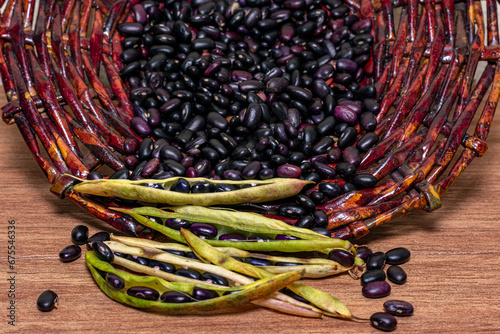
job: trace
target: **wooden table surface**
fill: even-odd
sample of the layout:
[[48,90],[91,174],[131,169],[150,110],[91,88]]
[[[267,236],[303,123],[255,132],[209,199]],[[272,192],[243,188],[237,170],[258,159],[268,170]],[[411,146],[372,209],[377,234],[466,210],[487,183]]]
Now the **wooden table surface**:
[[[86,224],[92,233],[102,230],[114,231],[67,200],[61,200],[49,192],[49,184],[36,165],[16,127],[0,123],[0,332],[44,333],[53,332],[141,332],[200,333],[210,332],[235,333],[377,333],[369,324],[328,318],[322,320],[298,318],[259,308],[251,308],[242,312],[213,316],[169,316],[137,310],[117,303],[105,296],[94,282],[85,265],[83,257],[71,263],[62,263],[58,257],[59,251],[71,243],[70,232],[75,225]],[[382,311],[383,301],[390,299],[401,299],[412,303],[416,309],[413,317],[399,318],[397,333],[445,333],[500,332],[500,170],[498,162],[500,155],[500,121],[496,121],[488,139],[489,149],[484,157],[476,159],[443,198],[443,208],[432,213],[420,212],[398,219],[380,227],[358,242],[367,244],[375,250],[386,251],[399,246],[407,247],[412,253],[411,260],[403,266],[408,275],[408,282],[400,287],[392,283],[392,292],[389,297],[373,300],[361,296],[361,284],[345,275],[307,282],[343,300],[355,315],[366,318],[375,312]],[[36,309],[36,300],[40,293],[48,288],[59,294],[59,308],[44,314]],[[15,263],[12,271],[7,260],[9,222],[15,221]],[[15,301],[15,327],[8,324],[10,312],[7,308]],[[0,105],[5,104],[5,97],[1,96]],[[8,279],[15,275],[12,287]],[[15,290],[15,297],[9,294],[9,290]]]

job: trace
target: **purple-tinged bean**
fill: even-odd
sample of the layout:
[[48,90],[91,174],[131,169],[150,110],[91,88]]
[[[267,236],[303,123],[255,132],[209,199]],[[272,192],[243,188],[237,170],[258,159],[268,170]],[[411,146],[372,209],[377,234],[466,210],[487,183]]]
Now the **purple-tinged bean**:
[[313,215],[316,225],[322,227],[327,225],[328,221],[328,217],[324,210],[318,209],[316,210],[314,210]]
[[221,276],[211,273],[205,272],[207,273],[203,273],[200,277],[200,280],[215,284],[223,286],[229,286],[227,279]]
[[318,187],[319,191],[326,196],[332,199],[338,196],[342,193],[342,190],[339,185],[333,183],[327,182],[321,182]]
[[214,238],[217,234],[218,233],[217,228],[216,228],[212,225],[204,223],[193,223],[190,228],[191,232],[196,235],[200,237],[202,237],[210,239]]
[[333,179],[337,174],[337,172],[335,168],[331,167],[327,164],[320,162],[314,162],[313,165],[318,173],[319,173],[325,177],[323,178],[329,179]]
[[97,257],[101,260],[109,263],[113,261],[114,256],[112,251],[111,250],[104,242],[98,241],[93,241],[91,245],[92,245],[92,250],[95,252]]
[[373,254],[372,250],[369,247],[365,246],[360,246],[356,247],[356,257],[358,257],[364,261],[365,262],[367,261],[369,257]]
[[343,249],[333,249],[329,254],[329,258],[333,261],[334,261],[345,267],[350,267],[354,265],[354,261],[355,259],[352,253],[349,252]]
[[216,291],[212,290],[209,290],[198,287],[195,287],[193,290],[192,297],[193,295],[193,299],[200,301],[201,300],[205,300],[219,297],[219,295]]
[[138,286],[132,286],[127,290],[127,294],[130,296],[142,299],[155,301],[159,299],[159,295],[158,291],[148,287]]
[[291,164],[283,164],[278,167],[276,171],[278,177],[291,178],[297,178],[301,175],[302,171],[299,167]]
[[378,313],[374,313],[370,318],[370,321],[373,327],[380,330],[385,331],[391,331],[397,328],[397,320],[390,314],[382,312],[376,312]]
[[204,159],[200,161],[194,166],[194,168],[196,172],[196,176],[199,177],[206,175],[209,171],[211,167],[211,164],[209,160],[205,159]]
[[398,316],[409,316],[413,315],[414,311],[414,307],[411,303],[399,300],[389,300],[385,302],[384,302],[383,306],[385,311],[390,314]]
[[[175,266],[172,264],[160,261],[152,260],[150,260],[148,264],[148,266],[154,269],[169,273],[174,273],[175,271]],[[115,254],[116,256],[116,251]]]
[[390,294],[391,290],[391,287],[387,282],[383,281],[374,281],[365,285],[362,289],[362,293],[365,297],[370,298],[381,298],[386,296]]
[[358,134],[358,131],[353,127],[346,127],[344,131],[341,134],[337,142],[337,147],[341,148],[339,149],[344,149],[354,143]]
[[281,241],[292,240],[298,240],[299,238],[293,236],[285,235],[277,235],[275,238],[275,240]]
[[219,240],[232,241],[239,241],[246,240],[246,239],[243,235],[234,233],[230,233],[232,234],[224,234],[219,236],[218,239]]
[[175,230],[181,230],[181,228],[189,229],[191,224],[188,221],[176,218],[174,219],[167,219],[165,222],[165,226],[169,227]]
[[358,149],[356,147],[352,146],[347,146],[342,153],[342,155],[343,161],[347,163],[352,165],[357,166],[360,164],[361,160],[361,156]]
[[133,131],[142,137],[144,137],[148,136],[151,132],[151,128],[149,124],[143,119],[140,117],[136,117],[131,118],[130,124]]
[[115,274],[111,273],[106,273],[106,275],[105,279],[108,285],[112,288],[116,290],[122,290],[125,286],[125,284],[122,278]]
[[168,291],[164,293],[163,293],[160,298],[161,301],[167,303],[185,303],[194,302],[194,301],[191,296],[190,296],[186,293],[181,292],[177,291]]
[[349,124],[355,124],[357,120],[357,115],[355,111],[350,108],[346,107],[347,106],[338,105],[334,110],[334,116],[340,120]]
[[61,262],[69,262],[73,261],[77,259],[81,256],[81,250],[80,246],[76,245],[69,245],[62,249],[59,254],[59,259],[60,257]]

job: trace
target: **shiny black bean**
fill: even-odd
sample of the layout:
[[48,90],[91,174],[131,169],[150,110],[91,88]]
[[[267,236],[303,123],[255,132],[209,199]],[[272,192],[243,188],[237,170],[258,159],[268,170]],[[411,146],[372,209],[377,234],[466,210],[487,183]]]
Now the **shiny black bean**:
[[342,187],[343,194],[344,193],[348,193],[352,191],[356,191],[358,190],[356,186],[355,186],[351,183],[350,182],[346,182]]
[[397,328],[397,320],[391,315],[387,313],[380,312],[376,312],[378,313],[374,313],[370,318],[370,321],[373,327],[380,330],[385,331],[391,331]]
[[387,270],[387,278],[392,282],[398,284],[403,284],[405,283],[407,279],[407,275],[403,268],[397,265],[391,265]]
[[37,307],[40,311],[45,312],[51,311],[53,308],[57,306],[58,302],[58,295],[54,292],[51,290],[47,290],[43,292],[42,292],[38,298],[37,301]]
[[301,101],[308,102],[312,100],[313,96],[313,94],[307,89],[297,86],[290,85],[286,88],[286,92],[291,96]]
[[141,143],[138,150],[138,156],[140,160],[145,160],[149,159],[154,148],[154,144],[152,139],[150,138],[145,138]]
[[154,269],[169,273],[174,273],[175,271],[175,267],[173,264],[167,263],[162,261],[150,260],[148,266]]
[[383,252],[375,252],[368,258],[366,262],[366,266],[368,270],[381,269],[383,269],[385,265],[385,253]]
[[386,262],[387,264],[396,265],[404,263],[409,260],[411,254],[409,250],[405,248],[401,247],[397,248],[396,248],[389,250],[386,254]]
[[172,191],[184,193],[189,193],[191,189],[189,182],[186,179],[180,178],[175,184],[171,186],[170,191]]
[[373,253],[371,249],[366,246],[360,246],[356,248],[356,257],[357,257],[361,258],[365,263],[368,259]]
[[368,174],[358,174],[354,176],[353,176],[351,180],[351,183],[360,189],[369,188],[371,188],[376,187],[375,186],[378,181],[376,177],[372,175]]
[[375,269],[373,270],[369,270],[362,274],[361,279],[361,284],[364,286],[369,283],[376,281],[385,281],[386,277],[386,275],[384,271],[380,269]]
[[380,110],[380,104],[374,99],[364,99],[362,103],[363,109],[368,112],[370,112],[376,115]]
[[197,271],[193,269],[190,269],[180,268],[176,270],[174,274],[177,275],[190,278],[199,280],[201,276],[201,274]]
[[204,223],[193,223],[190,228],[192,233],[198,236],[211,239],[215,237],[216,236],[218,232],[216,228],[212,225]]
[[195,287],[193,290],[193,299],[200,301],[201,300],[205,300],[219,297],[219,295],[216,291],[212,290],[209,290],[198,287]]
[[173,160],[179,162],[182,160],[183,156],[180,150],[173,146],[166,145],[161,148],[160,153],[160,158],[163,160]]
[[[94,241],[101,241],[101,242],[110,240],[110,234],[107,232],[98,232],[94,234],[87,239],[87,245],[91,245]],[[89,247],[86,248],[89,249]]]
[[123,51],[120,56],[121,59],[124,64],[127,64],[134,61],[138,60],[140,57],[141,56],[138,50],[134,48],[128,48]]
[[333,261],[334,261],[345,267],[350,267],[354,265],[354,261],[355,259],[353,254],[343,249],[333,249],[329,254],[329,258]]
[[243,177],[241,172],[237,170],[234,170],[230,169],[223,172],[224,178],[229,180],[236,181],[243,180]]
[[295,202],[307,210],[314,210],[316,209],[316,205],[307,195],[301,194],[299,194],[295,196]]
[[323,203],[325,199],[325,195],[320,191],[313,191],[309,196],[313,201],[316,205],[319,205]]
[[131,118],[130,125],[133,131],[142,137],[144,137],[148,136],[151,132],[151,128],[147,121],[140,117],[135,117]]
[[218,128],[223,131],[227,130],[228,126],[228,123],[226,119],[219,114],[215,112],[209,112],[207,116],[207,123],[212,126]]
[[383,281],[374,281],[365,285],[362,289],[362,293],[365,297],[370,298],[381,298],[386,296],[390,294],[391,290],[391,287],[387,282]]
[[263,180],[271,179],[271,178],[275,177],[275,175],[274,170],[269,168],[264,168],[266,169],[261,169],[259,173],[259,178]]
[[87,176],[87,180],[92,180],[103,179],[103,177],[102,173],[98,171],[96,171],[89,173]]
[[109,273],[106,273],[105,279],[108,285],[112,288],[116,290],[121,290],[123,289],[125,285],[123,279],[119,276],[115,274],[111,273],[107,272]]
[[278,210],[278,212],[281,216],[293,218],[300,218],[306,214],[306,210],[300,206],[294,205],[281,205]]
[[413,315],[414,311],[413,305],[411,303],[399,300],[389,300],[385,302],[384,302],[383,306],[385,311],[390,314],[398,316],[409,316]]
[[328,179],[332,179],[337,175],[338,171],[336,171],[336,168],[331,167],[327,164],[320,162],[317,161],[312,163],[318,173],[324,176],[324,178]]
[[71,238],[73,243],[77,245],[81,245],[86,243],[88,238],[89,230],[87,226],[83,225],[77,225],[72,229],[71,234]]
[[286,78],[282,77],[274,77],[269,80],[266,85],[266,91],[269,93],[279,93],[285,91],[289,84],[289,82]]
[[317,227],[318,226],[325,227],[328,223],[328,217],[324,211],[320,209],[318,209],[313,212],[313,216]]
[[169,227],[176,230],[181,230],[179,229],[184,228],[189,229],[190,225],[191,224],[187,221],[176,218],[177,219],[167,219],[165,222],[165,226]]
[[69,245],[62,249],[59,254],[59,259],[60,257],[61,262],[69,262],[73,261],[77,259],[81,256],[81,250],[80,246],[76,245]]
[[272,264],[271,260],[270,262],[269,260],[256,258],[248,257],[249,258],[245,258],[244,262],[255,266],[271,266]]
[[257,80],[246,80],[239,83],[238,87],[241,92],[259,91],[261,90],[265,87],[264,86],[262,82]]
[[199,183],[195,183],[191,188],[191,193],[210,193],[215,191],[215,187],[213,184],[206,182],[197,182]]
[[160,298],[161,301],[167,303],[184,303],[193,302],[193,299],[187,293],[176,291],[168,291],[164,293],[163,293]]
[[242,174],[245,179],[255,179],[259,172],[261,168],[261,163],[258,161],[253,161],[250,163],[243,169]]
[[134,287],[130,287],[127,291],[127,294],[133,297],[154,301],[158,300],[159,296],[159,293],[155,290],[148,287],[136,286],[132,286]]
[[103,242],[99,241],[93,241],[92,244],[92,249],[96,254],[97,257],[101,260],[109,263],[113,261],[114,255],[110,248]]
[[313,146],[313,154],[318,155],[323,154],[328,152],[333,145],[334,144],[334,140],[330,136],[326,136],[322,138]]
[[210,171],[211,165],[210,161],[204,159],[200,161],[194,166],[197,178],[205,175]]
[[229,285],[227,279],[221,276],[211,273],[205,272],[207,273],[203,273],[200,277],[200,280],[215,284],[224,286],[228,286]]
[[313,225],[314,221],[314,217],[311,215],[306,215],[299,219],[294,225],[294,226],[304,228],[309,228]]
[[246,239],[243,235],[239,234],[231,233],[233,234],[226,234],[220,235],[218,239],[220,240],[231,241],[239,241],[246,240]]
[[217,184],[215,187],[215,192],[220,192],[233,191],[238,189],[238,187],[234,185],[230,184]]
[[372,22],[371,19],[364,19],[356,22],[351,26],[351,30],[355,33],[359,34],[360,33],[365,33],[370,31],[372,26]]
[[248,107],[245,113],[245,115],[243,119],[243,126],[244,126],[251,130],[257,128],[260,122],[262,115],[262,110],[259,104],[257,103],[251,103]]
[[278,266],[298,266],[302,265],[300,263],[284,262],[277,262],[273,265]]
[[362,136],[356,144],[356,147],[362,152],[366,152],[372,147],[379,142],[379,136],[372,132],[369,132]]
[[347,127],[342,133],[339,138],[337,142],[337,146],[341,149],[343,149],[351,145],[355,142],[358,132],[354,127]]

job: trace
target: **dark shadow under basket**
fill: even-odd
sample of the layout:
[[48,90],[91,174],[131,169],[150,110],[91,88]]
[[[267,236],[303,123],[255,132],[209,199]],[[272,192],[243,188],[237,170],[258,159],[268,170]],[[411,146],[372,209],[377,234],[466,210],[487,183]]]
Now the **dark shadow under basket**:
[[[375,176],[379,182],[375,187],[346,193],[325,203],[320,207],[328,213],[333,238],[361,238],[374,227],[416,210],[432,211],[441,207],[441,195],[450,187],[476,156],[482,156],[487,147],[486,140],[500,95],[500,50],[496,4],[494,0],[486,0],[487,14],[483,14],[480,1],[456,2],[452,0],[433,1],[401,0],[346,0],[344,4],[350,13],[372,21],[373,52],[364,70],[368,77],[362,83],[375,85],[381,107],[377,117],[380,142],[365,154],[357,172]],[[72,192],[74,179],[63,174],[86,178],[89,172],[107,166],[116,171],[125,169],[124,156],[141,138],[132,131],[129,125],[134,113],[127,86],[120,79],[122,39],[116,28],[119,23],[132,20],[131,8],[139,1],[85,0],[71,0],[67,1],[41,0],[36,16],[34,2],[10,0],[1,18],[0,73],[9,103],[2,108],[4,122],[17,125],[36,162],[53,185],[51,191],[62,198],[67,197],[95,216],[131,235],[151,237],[152,233],[129,217],[108,208],[124,204],[112,198],[105,200]],[[473,80],[480,61],[487,63],[477,84]],[[394,12],[400,13],[397,26]],[[475,129],[471,124],[473,119],[478,120]],[[47,153],[41,153],[40,144]],[[483,100],[484,108],[478,109]]]

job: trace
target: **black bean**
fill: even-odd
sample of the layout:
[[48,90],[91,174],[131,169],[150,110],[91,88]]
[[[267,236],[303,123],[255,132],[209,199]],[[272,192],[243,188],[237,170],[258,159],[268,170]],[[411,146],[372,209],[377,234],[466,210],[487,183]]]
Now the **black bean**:
[[180,230],[182,228],[186,228],[187,230],[190,226],[190,224],[188,221],[179,219],[175,218],[177,219],[167,219],[165,222],[165,226],[169,227],[176,230]]
[[386,277],[386,275],[384,271],[380,269],[375,269],[373,270],[369,270],[362,274],[361,279],[361,283],[363,286],[369,283],[376,281],[385,281]]
[[407,279],[407,275],[403,268],[397,265],[391,265],[387,270],[387,276],[390,281],[397,284],[403,284],[405,283]]
[[167,303],[182,303],[193,302],[193,299],[187,293],[176,291],[168,291],[164,293],[163,293],[160,298],[161,301]]
[[195,183],[191,188],[191,192],[194,193],[208,193],[215,192],[215,187],[213,184],[206,182],[197,182],[199,183]]
[[304,228],[309,228],[313,225],[314,221],[314,217],[311,215],[306,215],[299,219],[294,225],[294,226]]
[[366,264],[367,270],[382,269],[384,268],[385,264],[385,253],[383,252],[375,252],[367,259]]
[[191,189],[189,182],[186,179],[180,178],[175,184],[171,186],[170,191],[172,191],[184,193],[189,193]]
[[255,179],[259,172],[261,168],[261,163],[258,161],[253,161],[250,163],[243,169],[242,174],[245,179]]
[[92,249],[96,254],[97,257],[101,260],[109,263],[113,261],[114,255],[110,248],[103,242],[99,241],[93,241],[92,244]]
[[369,257],[373,254],[372,250],[366,246],[358,246],[356,249],[356,257],[357,257],[361,258],[365,263]]
[[173,264],[167,263],[162,261],[150,260],[148,266],[154,269],[160,270],[164,272],[170,273],[174,273],[175,269],[175,267]]
[[287,163],[280,165],[276,170],[277,176],[285,178],[297,178],[301,175],[302,171],[300,167],[290,164],[285,164]]
[[260,179],[265,180],[273,178],[275,175],[274,171],[273,169],[265,168],[266,169],[261,169],[261,172],[260,170],[259,175]]
[[127,294],[130,296],[142,299],[154,301],[158,300],[159,296],[159,292],[155,290],[148,287],[136,286],[132,286],[134,287],[130,287],[127,291]]
[[87,249],[90,250],[91,248],[92,243],[95,241],[109,241],[110,239],[110,234],[107,232],[97,232],[88,238],[86,242],[87,244]]
[[335,168],[337,174],[339,174],[342,178],[346,179],[350,179],[354,174],[356,170],[356,166],[353,165],[345,162],[340,162],[342,163],[338,163]]
[[376,312],[378,313],[375,313],[370,317],[370,321],[373,327],[380,330],[386,331],[390,331],[394,330],[397,326],[397,320],[391,315],[387,313],[380,312]]
[[172,146],[166,145],[168,146],[163,146],[160,151],[160,156],[162,160],[173,160],[179,162],[182,160],[183,156],[180,150],[173,146]]
[[356,186],[355,186],[351,183],[350,182],[346,182],[342,187],[342,192],[344,193],[348,193],[352,191],[356,191],[358,190]]
[[368,174],[358,174],[351,178],[351,183],[360,189],[369,188],[373,188],[376,184],[378,181],[376,177],[372,175]]
[[59,257],[62,262],[70,262],[75,260],[80,257],[81,253],[81,249],[80,246],[76,245],[69,245],[62,249],[59,254]]
[[201,275],[199,272],[193,269],[190,269],[180,268],[175,271],[175,275],[177,275],[194,279],[200,279]]
[[354,261],[355,259],[353,254],[343,249],[333,249],[329,254],[329,258],[333,261],[334,261],[345,267],[350,267],[354,265]]
[[238,86],[240,91],[242,92],[259,91],[263,89],[264,87],[263,83],[261,81],[255,80],[246,80],[241,82],[240,82]]
[[278,266],[298,266],[302,265],[300,263],[284,262],[277,262],[273,265]]
[[211,165],[210,161],[209,161],[205,159],[200,161],[194,166],[197,178],[207,174],[209,172]]
[[342,190],[339,185],[333,183],[327,182],[321,182],[318,187],[318,190],[323,194],[330,198],[334,198],[338,196],[342,193]]
[[227,279],[221,276],[211,273],[205,272],[207,273],[203,273],[200,277],[200,280],[215,284],[224,286],[228,286],[229,285]]
[[414,311],[413,305],[411,303],[399,300],[389,300],[385,302],[384,302],[383,306],[385,311],[390,314],[398,316],[409,316],[413,315]]
[[215,237],[216,236],[218,232],[216,228],[212,225],[204,223],[193,223],[190,228],[192,233],[198,236],[199,236],[211,239]]
[[361,160],[361,156],[358,149],[356,147],[350,146],[346,148],[345,148],[343,152],[342,153],[343,160],[347,163],[352,165],[357,166],[360,164]]
[[386,262],[387,264],[396,265],[404,263],[409,260],[411,254],[409,250],[405,248],[401,247],[397,248],[396,248],[389,250],[386,254]]
[[217,184],[215,187],[215,192],[220,192],[233,191],[238,189],[238,187],[234,185],[230,184]]
[[299,194],[295,196],[295,202],[299,205],[303,207],[307,210],[315,210],[316,208],[316,204],[307,196],[303,194]]
[[328,223],[328,217],[324,211],[320,209],[318,209],[313,212],[313,215],[316,225],[319,226],[323,227],[327,225]]
[[71,234],[71,238],[73,243],[79,245],[84,244],[87,242],[89,231],[88,227],[84,225],[77,225],[72,229]]
[[205,300],[219,297],[219,295],[216,291],[212,290],[209,290],[198,287],[195,287],[193,290],[193,299],[200,301],[201,300]]
[[45,312],[51,311],[54,307],[57,307],[58,301],[58,295],[54,292],[51,290],[47,290],[43,292],[42,292],[38,298],[37,301],[37,307],[40,311]]
[[301,101],[307,102],[312,100],[313,94],[307,89],[297,86],[296,86],[291,85],[286,88],[286,92],[292,96],[293,97]]
[[218,239],[220,240],[231,241],[239,241],[246,240],[246,239],[243,235],[239,234],[232,233],[230,234],[226,234],[220,235]]
[[362,291],[363,295],[368,298],[381,298],[386,296],[390,294],[391,290],[391,287],[387,282],[383,281],[373,281],[363,286]]
[[268,260],[264,259],[248,257],[249,258],[245,258],[244,262],[255,266],[271,266],[272,264],[272,262]]
[[305,215],[307,211],[303,208],[299,206],[295,205],[281,205],[278,210],[279,214],[286,217],[295,218],[299,218]]
[[117,28],[121,35],[130,36],[141,36],[144,30],[144,28],[142,24],[134,22],[127,22],[118,25]]
[[108,285],[112,288],[116,290],[121,290],[123,289],[125,285],[123,279],[119,276],[115,274],[111,273],[107,272],[109,273],[106,273],[105,279]]

